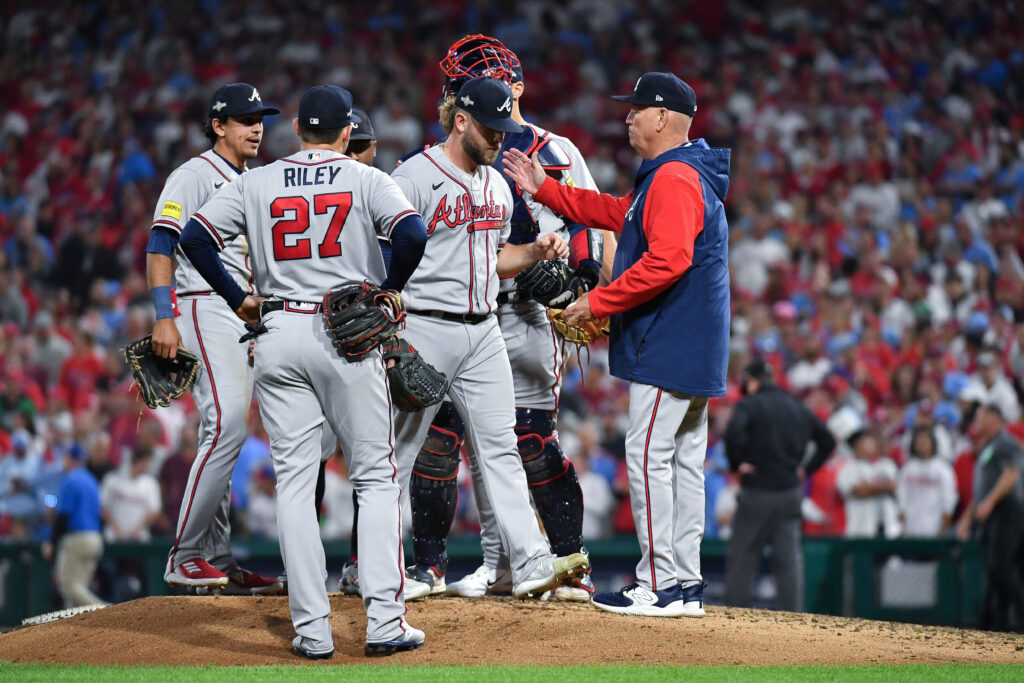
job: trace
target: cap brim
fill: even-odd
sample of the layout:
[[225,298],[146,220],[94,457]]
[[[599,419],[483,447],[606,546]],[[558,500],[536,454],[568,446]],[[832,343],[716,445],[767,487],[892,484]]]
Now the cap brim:
[[374,135],[358,134],[354,134],[349,137],[350,141],[367,140],[372,141],[377,139]]
[[[250,109],[230,113],[224,115],[231,117],[247,116],[252,114],[275,115],[280,113],[279,109],[271,107],[260,106],[256,105]],[[221,116],[218,114],[213,114],[211,111],[211,116]]]
[[644,101],[632,94],[629,95],[616,95],[610,96],[614,99],[618,101],[632,104],[636,104],[648,106],[652,106],[650,104]]
[[476,121],[485,127],[492,130],[507,133],[522,133],[523,127],[510,118],[506,117],[486,117],[473,114],[473,116]]

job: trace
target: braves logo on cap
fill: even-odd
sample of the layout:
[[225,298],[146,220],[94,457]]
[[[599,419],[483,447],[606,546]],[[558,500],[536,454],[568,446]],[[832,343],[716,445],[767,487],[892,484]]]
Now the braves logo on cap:
[[251,96],[250,96],[248,101],[252,102],[256,101],[257,102],[261,102],[261,98],[256,88],[254,86],[253,91]]
[[511,98],[506,98],[503,104],[497,108],[497,112],[506,111],[511,112]]

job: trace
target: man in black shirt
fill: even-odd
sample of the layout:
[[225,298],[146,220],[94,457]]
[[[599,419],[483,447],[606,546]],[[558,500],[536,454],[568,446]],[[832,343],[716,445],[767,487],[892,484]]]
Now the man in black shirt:
[[1009,627],[1009,609],[1011,604],[1016,611],[1020,627],[1024,625],[1024,585],[1014,566],[1024,526],[1024,483],[1021,476],[1022,460],[1024,456],[1019,442],[1004,429],[1005,422],[999,407],[993,404],[977,407],[972,423],[979,449],[975,463],[972,501],[958,522],[956,532],[959,540],[968,540],[973,522],[978,522],[981,551],[987,575],[987,586],[981,621],[982,628],[1006,631]]
[[762,360],[753,360],[744,371],[741,386],[745,396],[735,407],[726,429],[725,446],[731,468],[742,477],[727,555],[725,602],[733,606],[749,605],[752,583],[758,572],[765,543],[771,543],[777,590],[776,608],[800,612],[803,601],[803,563],[801,543],[802,480],[820,467],[835,448],[836,442],[826,426],[808,408],[774,384],[771,365]]

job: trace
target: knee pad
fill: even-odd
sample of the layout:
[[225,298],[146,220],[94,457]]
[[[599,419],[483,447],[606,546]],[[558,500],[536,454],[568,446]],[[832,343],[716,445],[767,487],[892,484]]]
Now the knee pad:
[[425,441],[418,454],[413,467],[413,474],[430,480],[453,480],[457,473],[460,458],[459,450],[464,440],[465,426],[452,403],[445,401],[430,426]]
[[551,411],[518,408],[516,412],[516,422],[517,448],[522,461],[528,484],[534,486],[554,477],[562,476],[566,468],[566,463],[555,434],[555,421]]
[[464,437],[464,425],[451,403],[445,402],[430,426],[426,440],[417,457],[410,482],[410,499],[412,511],[414,563],[435,567],[443,576],[447,566],[446,540],[453,522],[459,499],[457,477],[461,447]]
[[565,458],[555,434],[555,423],[553,415],[549,411],[518,409],[516,430],[519,448],[531,494],[553,552],[561,557],[582,550],[583,498],[577,475],[572,463]]

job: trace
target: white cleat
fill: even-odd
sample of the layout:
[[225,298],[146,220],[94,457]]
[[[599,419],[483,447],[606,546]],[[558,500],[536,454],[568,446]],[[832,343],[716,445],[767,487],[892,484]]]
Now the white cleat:
[[574,553],[568,556],[555,558],[550,562],[546,560],[536,567],[527,578],[514,587],[513,593],[516,598],[523,599],[540,595],[575,577],[583,576],[589,567],[589,560],[586,554],[580,553]]

